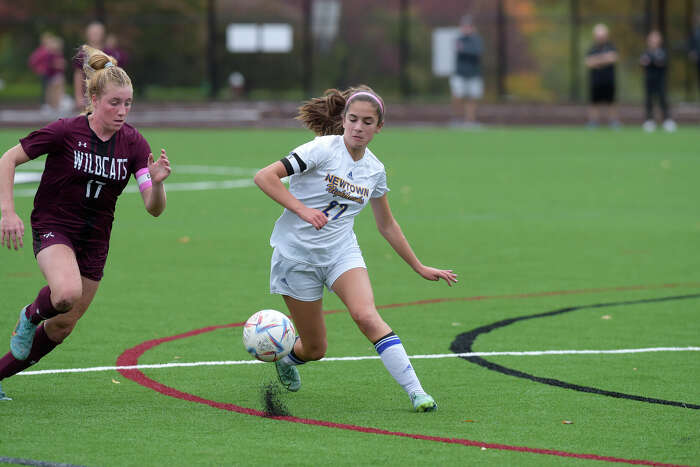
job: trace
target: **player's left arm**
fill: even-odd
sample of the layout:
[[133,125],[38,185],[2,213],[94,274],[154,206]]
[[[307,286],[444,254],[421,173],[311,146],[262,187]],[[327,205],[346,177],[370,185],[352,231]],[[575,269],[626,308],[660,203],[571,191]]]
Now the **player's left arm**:
[[151,152],[148,157],[147,170],[142,169],[137,172],[136,176],[144,203],[146,209],[152,216],[157,217],[165,210],[166,204],[166,195],[163,182],[170,175],[171,171],[170,163],[165,150],[161,148],[161,153],[159,158],[156,162]]
[[378,230],[382,235],[399,255],[408,264],[420,275],[427,280],[439,281],[441,279],[445,280],[449,286],[457,282],[457,275],[451,270],[443,270],[423,265],[416,256],[391,211],[386,194],[378,198],[371,198],[370,202],[373,212]]

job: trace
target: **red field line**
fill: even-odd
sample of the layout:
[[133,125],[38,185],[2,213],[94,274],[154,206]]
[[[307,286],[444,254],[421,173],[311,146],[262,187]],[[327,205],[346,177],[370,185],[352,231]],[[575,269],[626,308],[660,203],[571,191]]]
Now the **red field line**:
[[[683,467],[678,465],[638,459],[629,459],[593,454],[571,452],[484,442],[458,438],[451,438],[390,431],[372,427],[367,427],[320,420],[300,418],[291,416],[269,417],[262,411],[232,404],[209,400],[165,385],[148,377],[141,370],[131,369],[118,370],[124,377],[164,395],[179,399],[202,404],[219,409],[249,415],[296,423],[340,429],[371,434],[394,436],[429,441],[493,449],[591,460],[639,465]],[[446,302],[463,301],[474,301],[492,299],[519,299],[550,296],[594,293],[660,289],[686,287],[700,287],[700,283],[676,283],[670,284],[600,288],[518,294],[435,299],[377,306],[382,309]],[[129,366],[138,365],[139,358],[147,351],[161,344],[225,328],[240,327],[244,322],[210,326],[163,338],[146,341],[123,352],[117,359],[116,366]],[[325,313],[335,313],[343,310],[332,310]]]

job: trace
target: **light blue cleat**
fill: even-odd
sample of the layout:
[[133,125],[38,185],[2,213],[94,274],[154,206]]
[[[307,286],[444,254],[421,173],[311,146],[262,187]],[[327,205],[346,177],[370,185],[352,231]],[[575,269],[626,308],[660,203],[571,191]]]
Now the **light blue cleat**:
[[30,353],[32,346],[35,333],[37,326],[28,319],[25,314],[27,307],[24,307],[21,311],[16,327],[12,335],[10,343],[10,349],[13,356],[18,360],[22,361],[27,359]]
[[12,399],[10,398],[3,392],[1,384],[0,385],[0,401],[11,401]]
[[301,385],[300,375],[296,366],[283,364],[281,361],[276,361],[275,364],[277,372],[280,382],[287,390],[292,392],[296,392],[300,389]]
[[428,412],[437,411],[438,406],[432,397],[428,394],[412,393],[410,396],[415,412]]

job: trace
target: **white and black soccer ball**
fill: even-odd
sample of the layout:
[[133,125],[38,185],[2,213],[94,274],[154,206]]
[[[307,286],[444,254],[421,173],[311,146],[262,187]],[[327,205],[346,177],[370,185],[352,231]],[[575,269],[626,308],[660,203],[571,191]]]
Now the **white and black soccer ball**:
[[286,356],[293,348],[296,338],[296,333],[292,321],[282,313],[275,310],[268,309],[259,311],[251,316],[245,323],[243,331],[243,344],[247,351],[257,359],[266,362],[274,362]]

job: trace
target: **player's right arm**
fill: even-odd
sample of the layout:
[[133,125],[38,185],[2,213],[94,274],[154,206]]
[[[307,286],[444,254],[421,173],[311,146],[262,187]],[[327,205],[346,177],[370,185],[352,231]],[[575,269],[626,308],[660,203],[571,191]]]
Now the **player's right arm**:
[[15,211],[13,191],[14,183],[15,170],[18,165],[28,162],[30,159],[20,144],[17,145],[5,152],[0,161],[0,246],[6,246],[9,250],[13,245],[15,250],[23,246],[24,224]]
[[293,212],[303,220],[309,223],[319,230],[328,222],[328,218],[322,211],[305,206],[302,202],[292,195],[282,182],[281,179],[289,175],[286,166],[280,161],[277,161],[258,171],[254,178],[254,182],[264,193],[290,211]]

